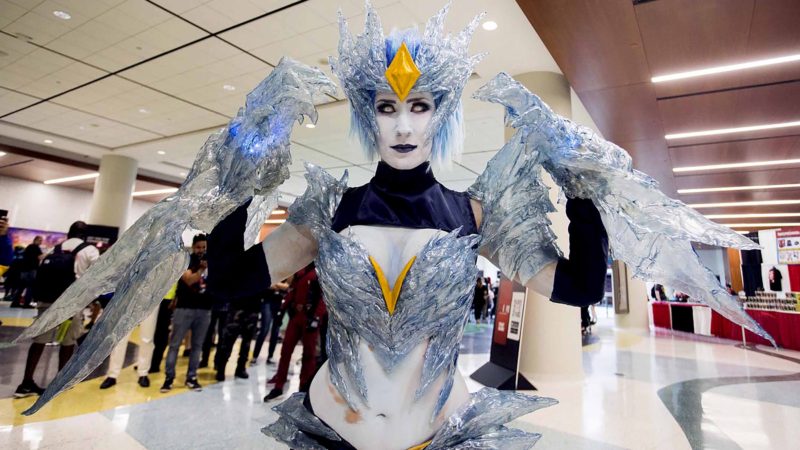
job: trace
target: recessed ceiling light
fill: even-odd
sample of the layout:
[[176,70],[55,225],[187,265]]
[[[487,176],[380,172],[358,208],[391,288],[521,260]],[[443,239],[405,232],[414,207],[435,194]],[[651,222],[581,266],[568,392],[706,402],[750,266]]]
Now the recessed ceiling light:
[[308,123],[304,125],[306,126],[304,127],[312,129],[316,127],[316,125],[312,123]]
[[773,228],[777,228],[793,226],[800,226],[800,222],[786,222],[782,223],[778,222],[779,223],[753,223],[731,224],[719,224],[730,228],[737,227],[747,227],[751,228],[755,227],[759,228],[766,227]]
[[53,15],[60,19],[64,20],[68,20],[71,19],[71,15],[68,12],[59,10],[55,10],[54,12],[53,10]]
[[498,27],[497,23],[493,21],[486,21],[482,23],[482,28],[487,31],[492,31],[497,29]]
[[226,85],[223,85],[223,89],[227,91],[235,91],[236,89],[236,87],[232,85],[228,84],[224,84]]
[[800,61],[800,54],[786,56],[759,60],[742,63],[708,68],[689,71],[653,77],[650,79],[654,83],[663,82],[709,75],[761,67],[778,64]]
[[179,176],[185,177],[188,174],[185,172],[181,172],[180,171]]
[[708,188],[702,188],[680,189],[676,190],[678,194],[691,194],[711,192],[725,192],[736,191],[759,190],[793,188],[800,188],[800,184],[781,184],[777,185],[761,185],[739,186]]
[[796,217],[800,217],[800,213],[749,213],[745,214],[719,214],[705,215],[706,218],[711,220],[720,219],[732,219],[755,218],[775,218]]
[[769,124],[755,125],[739,127],[718,129],[676,133],[669,134],[665,135],[665,139],[678,139],[716,135],[739,133],[775,129],[800,126],[800,121],[791,121],[793,122],[788,122]]
[[0,151],[0,157],[6,156],[8,154],[5,152]]
[[166,153],[166,152],[162,150],[158,150],[160,151],[157,151],[157,154],[161,155],[165,155]]
[[46,144],[52,144],[54,141],[50,139],[45,139],[42,141]]
[[170,194],[178,191],[178,188],[167,188],[163,189],[133,192],[132,195],[134,197],[154,195],[165,194]]
[[759,206],[765,206],[788,205],[800,204],[800,200],[769,200],[765,201],[754,201],[732,202],[689,204],[687,206],[697,209],[705,208],[726,207],[736,207]]
[[683,172],[702,171],[728,169],[743,168],[780,165],[796,164],[800,164],[800,159],[788,159],[786,160],[774,160],[749,162],[733,163],[717,164],[697,166],[691,166],[677,167],[673,168],[673,172],[679,173]]
[[74,181],[86,180],[87,179],[97,178],[99,175],[99,173],[95,172],[93,173],[76,176],[62,178],[47,180],[44,181],[44,184],[56,184]]
[[146,114],[150,113],[150,111],[148,109],[144,108],[139,108],[138,111],[139,113]]

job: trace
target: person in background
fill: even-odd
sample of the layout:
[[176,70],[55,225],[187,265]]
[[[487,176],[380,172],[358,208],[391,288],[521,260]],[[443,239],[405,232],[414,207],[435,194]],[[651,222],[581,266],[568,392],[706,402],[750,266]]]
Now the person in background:
[[288,293],[288,287],[293,280],[293,276],[285,281],[287,284],[287,288],[280,300],[280,302],[275,301],[270,305],[273,317],[268,348],[268,355],[266,361],[266,365],[270,366],[276,364],[273,358],[276,350],[277,344],[281,341],[280,332],[283,325],[285,309],[284,308],[285,298]]
[[0,276],[3,276],[10,266],[14,258],[14,251],[10,237],[8,233],[9,226],[7,217],[4,213],[0,218]]
[[[150,387],[150,381],[148,375],[153,355],[154,345],[153,341],[155,332],[158,314],[157,308],[139,325],[139,330],[140,344],[138,348],[137,357],[136,368],[138,375],[138,383],[140,387],[145,388]],[[125,356],[127,352],[127,345],[130,338],[130,333],[127,337],[119,342],[110,355],[107,376],[101,384],[99,389],[107,389],[116,385],[116,381],[120,374],[124,363]]]
[[485,305],[487,301],[488,295],[488,291],[487,286],[483,283],[483,278],[479,276],[476,280],[476,285],[474,291],[473,301],[474,315],[477,324],[479,323],[483,315]]
[[[41,263],[33,289],[33,294],[36,301],[39,316],[77,279],[81,277],[100,256],[97,248],[85,242],[88,231],[88,225],[80,220],[70,226],[66,240],[54,248],[52,253],[48,254]],[[35,383],[33,377],[46,344],[56,341],[60,341],[58,370],[62,369],[73,353],[77,341],[83,331],[83,312],[81,311],[69,321],[34,338],[28,352],[23,381],[16,389],[14,396],[18,398],[41,394],[44,390]]]
[[270,333],[273,321],[278,322],[278,315],[285,293],[289,286],[285,279],[283,282],[272,285],[267,292],[262,298],[261,303],[259,332],[256,338],[252,359],[250,364],[255,365],[259,356],[266,337]]
[[160,372],[160,367],[164,354],[169,342],[170,329],[173,312],[175,308],[176,298],[177,282],[164,297],[159,305],[156,322],[156,327],[153,340],[154,347],[153,354],[149,367],[149,373],[156,373]]
[[175,369],[177,361],[179,348],[185,335],[191,330],[191,351],[186,379],[186,387],[192,390],[199,391],[202,387],[197,380],[197,371],[201,356],[203,340],[211,319],[212,297],[206,294],[206,278],[207,261],[205,256],[207,248],[207,237],[200,233],[193,238],[192,249],[189,266],[179,281],[176,295],[177,303],[173,318],[173,327],[165,366],[166,378],[160,390],[163,394],[170,391],[176,374]]
[[287,377],[292,354],[297,343],[301,341],[303,346],[302,365],[300,376],[300,392],[307,392],[316,370],[316,352],[319,341],[319,325],[326,311],[321,288],[318,281],[314,263],[313,262],[299,272],[295,276],[285,300],[284,307],[290,317],[283,343],[277,372],[267,383],[274,383],[274,387],[264,398],[264,403],[282,396]]
[[[8,222],[7,217],[4,213],[0,218],[0,277],[4,276],[8,270],[14,258],[14,250],[10,239],[8,235]],[[2,325],[2,321],[0,321],[0,325]]]
[[36,236],[31,244],[26,247],[23,253],[22,258],[20,277],[20,289],[25,292],[18,297],[18,302],[12,303],[12,307],[17,306],[25,308],[31,308],[32,297],[31,288],[36,278],[36,274],[43,255],[43,253],[40,247],[43,239],[41,236]]
[[484,281],[487,289],[487,300],[486,305],[484,308],[484,315],[488,320],[494,318],[494,302],[495,298],[493,289],[491,279],[490,277],[485,277]]
[[655,284],[651,289],[651,297],[656,301],[664,302],[662,301],[668,301],[664,286],[660,284]]
[[[204,368],[208,367],[212,347],[219,347],[222,341],[222,338],[230,316],[230,303],[229,299],[221,296],[212,296],[211,319],[202,343],[202,355],[199,366],[200,368]],[[215,362],[214,370],[218,369]]]
[[214,363],[216,370],[216,381],[225,381],[225,369],[233,349],[236,339],[241,336],[241,341],[235,374],[235,378],[249,379],[246,366],[250,351],[250,343],[255,336],[258,323],[258,317],[265,294],[248,297],[240,297],[229,302],[228,320],[218,342]]

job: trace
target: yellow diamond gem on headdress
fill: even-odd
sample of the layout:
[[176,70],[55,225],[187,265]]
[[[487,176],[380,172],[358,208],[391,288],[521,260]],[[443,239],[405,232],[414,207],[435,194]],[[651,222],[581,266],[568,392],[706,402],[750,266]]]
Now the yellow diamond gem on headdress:
[[405,43],[403,42],[394,57],[391,63],[386,70],[385,75],[389,84],[402,102],[405,99],[421,74],[414,61]]

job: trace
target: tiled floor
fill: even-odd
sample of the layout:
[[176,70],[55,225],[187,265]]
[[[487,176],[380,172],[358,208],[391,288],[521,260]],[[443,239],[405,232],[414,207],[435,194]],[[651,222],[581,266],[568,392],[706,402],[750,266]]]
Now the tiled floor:
[[[511,425],[544,434],[536,449],[684,449],[693,448],[792,449],[800,439],[800,353],[767,349],[741,349],[733,342],[660,332],[647,334],[615,330],[607,318],[595,327],[593,343],[584,347],[585,379],[578,382],[536,383],[541,395],[558,398],[559,405],[522,417]],[[260,400],[266,393],[265,383],[274,369],[261,363],[250,369],[251,379],[213,383],[211,371],[201,371],[201,381],[208,384],[201,393],[179,389],[167,396],[157,393],[162,377],[155,376],[151,389],[138,388],[134,371],[128,366],[116,387],[103,392],[98,389],[101,378],[83,382],[32,417],[18,416],[33,400],[0,399],[0,448],[23,449],[124,449],[285,448],[260,433],[260,428],[274,420],[276,415]],[[471,325],[469,336],[465,340],[458,366],[467,375],[487,361],[488,327]],[[7,392],[18,384],[17,369],[6,369],[18,350],[0,348],[0,392]],[[11,310],[0,307],[0,319],[7,323]],[[297,389],[297,376],[293,376],[289,391]],[[468,380],[470,389],[481,388],[475,381]],[[15,323],[24,325],[25,318],[17,318]]]

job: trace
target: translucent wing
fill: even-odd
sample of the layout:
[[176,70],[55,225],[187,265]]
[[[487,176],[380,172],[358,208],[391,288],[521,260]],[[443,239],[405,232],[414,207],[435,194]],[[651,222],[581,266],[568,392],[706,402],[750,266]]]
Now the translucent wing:
[[[487,171],[501,172],[508,165],[522,167],[530,174],[537,173],[539,165],[549,172],[567,196],[591,199],[600,212],[607,232],[613,257],[627,263],[637,277],[671,285],[708,305],[726,317],[774,343],[770,335],[743,310],[736,297],[729,295],[713,274],[700,261],[690,245],[694,241],[724,247],[755,249],[758,245],[736,232],[709,220],[680,201],[669,198],[659,190],[657,182],[642,172],[633,169],[631,159],[625,150],[604,139],[589,129],[557,115],[542,101],[507,74],[501,73],[474,94],[475,98],[500,104],[505,107],[507,124],[517,129],[516,134],[489,164]],[[541,204],[540,191],[535,191],[538,195],[530,199]]]
[[[211,231],[217,223],[250,198],[256,197],[249,212],[249,224],[257,222],[275,205],[274,194],[278,186],[289,177],[289,166],[291,162],[289,137],[294,121],[307,116],[315,122],[314,97],[323,93],[333,94],[336,86],[319,70],[285,58],[247,97],[246,105],[226,127],[209,138],[200,151],[185,182],[175,194],[159,203],[146,213],[80,278],[39,318],[15,342],[28,339],[56,326],[82,309],[101,293],[114,292],[114,298],[75,355],[50,384],[45,392],[25,414],[32,414],[57,394],[79,382],[104,360],[118,342],[151,312],[186,268],[188,259],[181,240],[182,233],[188,228]],[[252,238],[244,242],[254,242],[251,225],[245,233]]]

